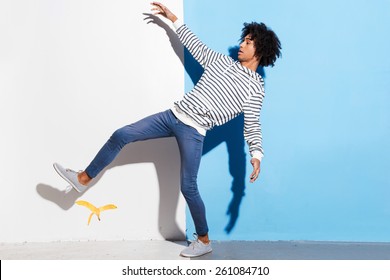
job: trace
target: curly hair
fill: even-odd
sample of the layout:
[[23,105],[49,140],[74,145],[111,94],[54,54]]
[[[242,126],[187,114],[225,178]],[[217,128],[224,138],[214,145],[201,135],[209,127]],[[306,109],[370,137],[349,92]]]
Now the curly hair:
[[260,58],[259,66],[273,66],[277,58],[281,56],[281,44],[276,34],[263,23],[251,22],[253,23],[244,23],[244,26],[242,30],[242,34],[240,40],[243,41],[245,37],[249,35],[254,42],[255,46],[255,56]]

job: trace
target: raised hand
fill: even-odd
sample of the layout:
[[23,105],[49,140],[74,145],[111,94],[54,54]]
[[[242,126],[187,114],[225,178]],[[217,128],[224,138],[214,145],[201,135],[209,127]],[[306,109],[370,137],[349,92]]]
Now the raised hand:
[[157,11],[153,14],[156,15],[161,15],[173,22],[175,22],[177,19],[176,15],[171,12],[167,7],[162,4],[158,2],[152,2],[151,5],[153,6],[151,10],[153,11]]

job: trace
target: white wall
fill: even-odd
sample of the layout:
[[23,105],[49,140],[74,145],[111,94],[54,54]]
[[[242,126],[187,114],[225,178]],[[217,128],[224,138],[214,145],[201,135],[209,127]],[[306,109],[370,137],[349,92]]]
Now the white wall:
[[[93,187],[80,197],[75,192],[65,195],[63,191],[67,184],[53,171],[52,162],[58,162],[76,170],[85,168],[114,130],[150,114],[166,109],[183,94],[184,83],[183,79],[182,48],[160,22],[150,23],[142,13],[150,13],[150,1],[54,0],[5,0],[0,3],[0,118],[1,125],[0,156],[0,242],[76,240],[157,239],[173,239],[184,238],[185,224],[185,204],[179,192],[179,156],[174,138],[135,143],[126,147],[115,161]],[[90,226],[86,226],[90,210],[73,204],[78,199],[86,200],[98,206],[110,203],[116,204],[118,209],[102,213],[100,223],[94,216]],[[181,17],[183,8],[181,0],[167,0],[163,2]]]

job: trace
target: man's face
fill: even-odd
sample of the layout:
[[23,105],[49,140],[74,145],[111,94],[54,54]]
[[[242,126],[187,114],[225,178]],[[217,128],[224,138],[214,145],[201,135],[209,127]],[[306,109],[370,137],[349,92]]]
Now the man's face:
[[258,59],[255,56],[255,47],[254,42],[251,38],[251,34],[250,34],[246,36],[241,44],[238,52],[238,60],[241,62],[248,62],[254,59]]

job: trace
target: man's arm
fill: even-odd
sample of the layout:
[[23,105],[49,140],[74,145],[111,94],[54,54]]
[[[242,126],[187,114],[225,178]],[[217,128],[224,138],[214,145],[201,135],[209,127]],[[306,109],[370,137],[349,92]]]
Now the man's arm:
[[253,170],[250,176],[250,182],[254,182],[258,177],[260,173],[260,166],[261,160],[263,156],[262,141],[262,134],[260,120],[260,112],[262,105],[262,95],[259,93],[254,95],[245,103],[243,107],[244,117],[244,137],[247,142],[249,146],[249,150],[252,157],[251,162]]
[[161,15],[167,18],[173,23],[179,38],[181,42],[188,50],[195,59],[200,63],[203,68],[207,67],[208,65],[223,55],[212,50],[199,40],[196,35],[191,32],[188,27],[181,22],[167,7],[162,4],[158,2],[152,2],[152,11],[156,11],[154,15]]

